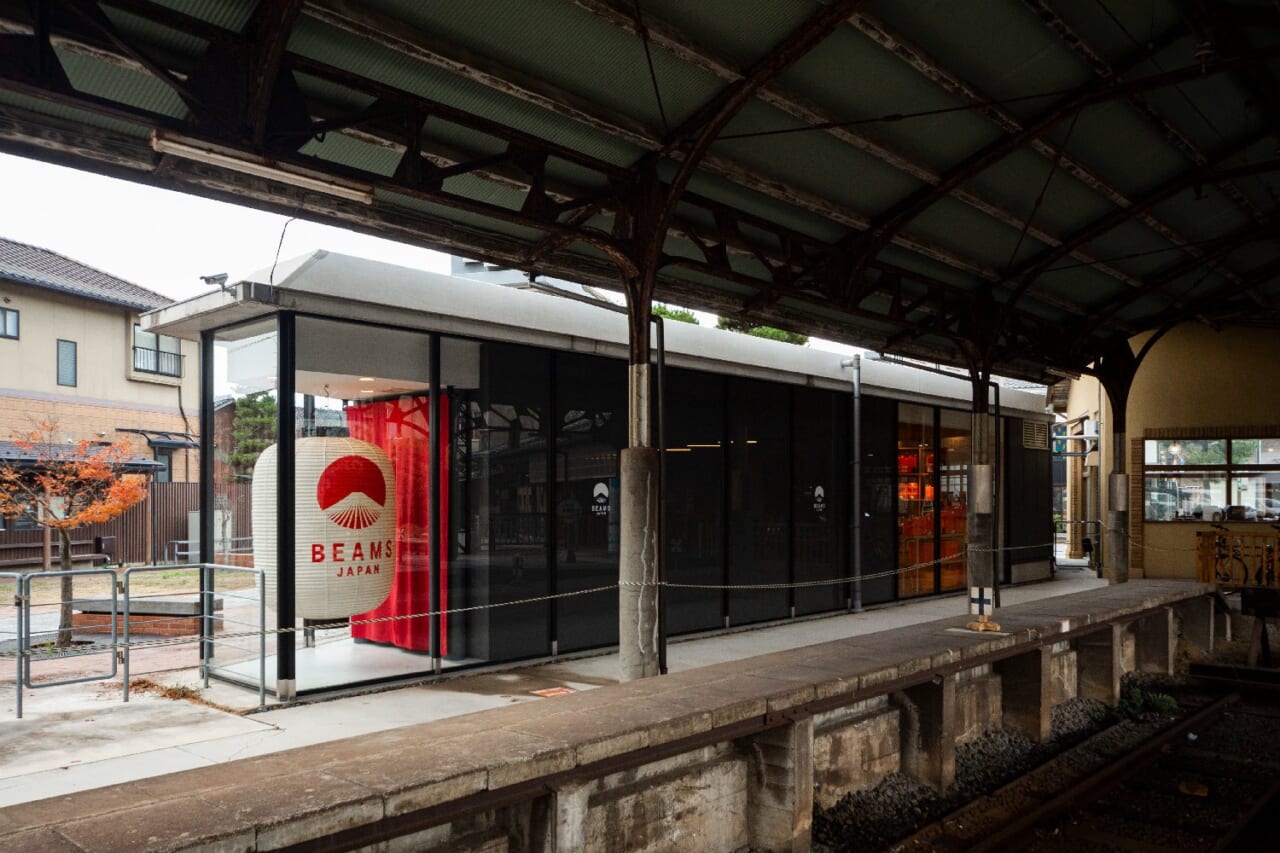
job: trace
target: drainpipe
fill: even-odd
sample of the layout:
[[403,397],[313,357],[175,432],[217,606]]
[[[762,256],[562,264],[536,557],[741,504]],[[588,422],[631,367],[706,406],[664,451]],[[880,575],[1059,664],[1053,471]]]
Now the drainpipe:
[[862,464],[860,440],[861,432],[861,357],[856,355],[841,362],[841,367],[852,367],[853,417],[852,432],[853,474],[852,497],[853,531],[852,556],[854,578],[852,612],[859,613],[863,611],[862,586],[861,528],[863,515],[861,505],[861,468]]

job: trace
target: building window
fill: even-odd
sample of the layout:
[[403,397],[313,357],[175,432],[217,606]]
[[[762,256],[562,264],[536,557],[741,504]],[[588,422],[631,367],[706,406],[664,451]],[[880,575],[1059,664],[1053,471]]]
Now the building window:
[[1250,438],[1246,439],[1182,439],[1150,440],[1144,441],[1144,520],[1149,522],[1184,520],[1207,522],[1238,521],[1263,521],[1273,523],[1280,519],[1280,438]]
[[77,384],[77,342],[59,339],[57,343],[57,385],[75,387]]
[[180,341],[176,338],[145,331],[137,324],[133,326],[133,366],[136,371],[174,377],[182,377],[183,369]]
[[4,338],[19,339],[19,313],[16,309],[0,308],[0,338]]
[[172,481],[173,459],[173,450],[170,448],[157,448],[154,452],[155,460],[165,467],[154,470],[154,482],[167,483]]

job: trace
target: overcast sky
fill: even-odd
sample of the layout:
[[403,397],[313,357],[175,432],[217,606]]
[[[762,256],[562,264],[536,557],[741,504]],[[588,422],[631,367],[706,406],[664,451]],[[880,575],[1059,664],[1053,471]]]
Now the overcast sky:
[[[288,217],[25,159],[0,153],[0,236],[50,250],[177,300],[189,298],[208,290],[199,277],[226,272],[232,282],[272,265]],[[279,254],[281,261],[323,249],[436,272],[449,272],[450,262],[446,254],[301,220],[289,223]],[[813,338],[812,346],[846,354],[859,350]],[[697,312],[702,325],[715,325],[715,316]]]
[[[287,217],[16,157],[0,154],[0,236],[47,249],[175,299],[184,299],[208,290],[198,276],[226,272],[235,280],[272,264]],[[450,262],[445,254],[296,219],[288,227],[279,255],[283,261],[321,248],[439,272],[448,272]]]

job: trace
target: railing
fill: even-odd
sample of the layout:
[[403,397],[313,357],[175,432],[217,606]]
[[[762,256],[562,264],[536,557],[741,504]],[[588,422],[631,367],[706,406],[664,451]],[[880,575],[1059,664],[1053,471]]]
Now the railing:
[[[196,651],[190,667],[200,666],[206,688],[211,673],[222,674],[237,665],[233,680],[258,688],[259,706],[265,705],[267,638],[263,570],[238,565],[195,564],[20,573],[0,573],[0,581],[13,581],[13,617],[0,615],[0,659],[13,659],[17,718],[22,718],[24,690],[113,678],[122,669],[122,701],[129,701],[131,666],[136,652],[188,645]],[[67,670],[66,659],[106,655],[100,671]],[[139,577],[160,572],[162,580],[140,591]],[[60,593],[68,580],[83,582],[69,599]],[[252,576],[252,582],[246,586],[228,582],[234,573]],[[33,667],[48,664],[52,670],[33,677]],[[215,649],[233,649],[218,664]],[[66,625],[64,606],[78,613]],[[68,646],[58,643],[70,631],[73,642]],[[50,594],[55,581],[58,594]],[[83,639],[101,634],[102,639]]]
[[[193,563],[199,558],[199,540],[171,540],[166,544],[164,559],[169,562]],[[214,556],[222,554],[234,554],[253,553],[253,536],[242,536],[223,539],[215,539]]]
[[1197,580],[1207,583],[1215,583],[1222,589],[1280,589],[1280,567],[1277,562],[1280,551],[1280,533],[1242,532],[1225,530],[1197,531]]
[[183,358],[182,354],[135,346],[133,350],[133,364],[136,371],[180,378],[183,374]]

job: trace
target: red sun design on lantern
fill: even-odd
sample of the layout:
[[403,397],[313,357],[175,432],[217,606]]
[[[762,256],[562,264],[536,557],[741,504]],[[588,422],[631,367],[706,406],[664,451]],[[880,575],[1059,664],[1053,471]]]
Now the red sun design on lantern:
[[353,530],[365,528],[375,523],[382,514],[386,500],[386,484],[382,473],[376,464],[363,456],[348,455],[339,458],[327,466],[321,475],[317,487],[317,499],[320,507],[335,524]]

